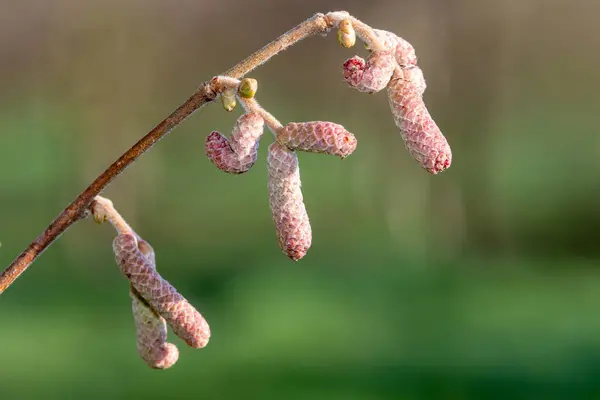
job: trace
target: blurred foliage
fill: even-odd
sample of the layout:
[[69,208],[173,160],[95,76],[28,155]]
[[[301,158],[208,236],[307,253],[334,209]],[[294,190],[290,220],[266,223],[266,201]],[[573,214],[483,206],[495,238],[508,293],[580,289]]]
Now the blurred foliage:
[[[453,147],[454,165],[436,178],[419,169],[403,148],[383,94],[370,96],[350,91],[339,76],[342,61],[363,49],[344,50],[331,38],[312,38],[283,53],[251,75],[259,80],[258,100],[282,121],[331,120],[342,124],[359,137],[358,151],[345,161],[318,155],[300,154],[304,195],[313,226],[314,244],[305,259],[294,265],[278,250],[268,208],[265,164],[260,162],[245,176],[229,176],[217,171],[203,155],[203,139],[213,128],[228,134],[239,112],[227,114],[214,105],[200,111],[116,180],[105,193],[134,227],[157,249],[158,268],[208,319],[214,336],[206,350],[191,350],[174,337],[182,355],[170,371],[150,371],[137,356],[126,281],[118,273],[111,251],[112,229],[85,221],[72,228],[0,299],[1,337],[0,399],[136,398],[387,399],[562,399],[600,398],[600,253],[595,234],[600,229],[599,136],[594,133],[599,66],[597,17],[600,3],[551,0],[495,1],[474,0],[249,2],[140,0],[116,1],[0,0],[0,152],[0,261],[4,267],[104,168],[187,97],[197,84],[228,67],[313,13],[343,8],[376,27],[394,31],[414,43],[428,82],[426,102]],[[263,160],[270,137],[265,135],[260,153]]]

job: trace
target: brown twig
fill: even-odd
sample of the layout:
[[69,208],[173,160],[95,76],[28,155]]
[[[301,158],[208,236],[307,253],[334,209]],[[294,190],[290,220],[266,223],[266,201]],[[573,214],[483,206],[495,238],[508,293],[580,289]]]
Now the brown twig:
[[[198,109],[215,100],[221,89],[211,80],[203,83],[187,101],[180,106],[122,155],[101,174],[62,211],[57,218],[0,274],[0,295],[35,261],[40,254],[74,223],[87,215],[87,210],[93,199],[105,189],[108,184],[144,153]],[[331,28],[339,23],[348,14],[343,12],[336,12],[325,15],[319,13],[290,30],[237,64],[221,75],[228,76],[239,79],[285,49],[306,38],[315,35],[328,33]]]

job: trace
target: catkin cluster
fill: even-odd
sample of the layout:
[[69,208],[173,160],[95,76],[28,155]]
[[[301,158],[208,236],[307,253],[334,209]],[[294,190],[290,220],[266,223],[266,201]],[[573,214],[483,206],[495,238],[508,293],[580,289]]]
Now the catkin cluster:
[[413,46],[405,40],[390,32],[379,30],[373,30],[385,46],[385,50],[373,50],[366,61],[360,57],[355,56],[347,60],[343,65],[344,78],[350,87],[361,92],[374,93],[387,87],[388,99],[394,120],[399,129],[406,148],[419,165],[432,174],[436,174],[445,170],[450,166],[452,158],[451,150],[446,139],[429,113],[422,98],[426,85],[421,69],[417,65],[417,59]]
[[284,253],[295,262],[305,255],[311,244],[312,234],[309,219],[303,201],[298,161],[297,151],[327,154],[337,156],[343,159],[351,154],[356,148],[357,142],[355,137],[342,126],[331,122],[317,121],[298,123],[289,123],[278,130],[276,136],[276,142],[270,145],[267,158],[269,202],[279,244]]
[[[283,252],[291,259],[296,261],[304,257],[312,243],[312,233],[309,218],[303,200],[297,151],[327,154],[344,158],[350,155],[356,148],[357,143],[356,138],[341,125],[323,121],[300,122],[292,122],[285,125],[269,126],[275,133],[275,142],[269,146],[267,159],[269,203],[279,245]],[[216,167],[224,172],[235,174],[245,173],[253,166],[257,158],[259,140],[263,132],[265,121],[256,111],[249,111],[238,119],[229,140],[216,131],[209,134],[205,141],[205,151],[207,156]],[[243,95],[238,94],[242,103],[253,97],[256,92],[255,84],[250,94],[244,88]],[[234,103],[227,97],[223,102],[224,107]],[[241,81],[240,88],[244,87],[246,81]]]
[[116,262],[121,271],[129,281],[129,292],[132,303],[132,309],[136,331],[137,348],[140,356],[149,367],[157,369],[168,369],[177,362],[179,355],[176,345],[167,342],[167,324],[171,327],[174,333],[192,347],[199,348],[206,346],[210,337],[210,328],[200,313],[168,282],[157,272],[155,252],[151,245],[139,236],[115,209],[112,201],[97,195],[88,208],[95,221],[99,223],[109,221],[118,233],[112,244]]
[[[275,142],[269,146],[267,159],[269,203],[279,245],[288,258],[296,261],[305,256],[312,243],[312,231],[302,192],[298,156],[298,151],[334,155],[343,159],[355,151],[357,143],[356,138],[341,125],[325,121],[302,122],[291,122],[283,126],[253,100],[257,89],[257,80],[246,78],[236,83],[227,77],[214,77],[213,82],[230,82],[221,88],[220,94],[223,107],[231,112],[239,100],[247,111],[237,121],[229,139],[214,130],[205,140],[205,154],[219,170],[233,174],[247,173],[257,160],[258,146],[265,124],[275,135]],[[355,56],[345,61],[343,65],[344,79],[351,88],[361,92],[375,93],[387,88],[389,103],[395,122],[399,129],[406,148],[421,167],[434,175],[450,167],[452,154],[448,143],[426,108],[422,97],[426,88],[424,76],[417,64],[417,57],[413,46],[405,40],[388,31],[374,29],[355,31],[350,17],[337,22],[339,43],[346,48],[354,46],[358,32],[370,53],[367,59]]]
[[207,344],[210,336],[210,329],[202,316],[170,283],[163,279],[150,262],[143,254],[138,247],[138,240],[133,234],[120,234],[113,240],[113,249],[116,257],[116,261],[122,272],[130,281],[133,287],[148,303],[171,327],[176,335],[185,341],[190,347],[201,348]]
[[208,343],[210,336],[210,328],[201,314],[156,271],[154,251],[148,243],[132,234],[121,233],[113,240],[113,249],[117,263],[122,273],[130,280],[130,296],[132,300],[132,308],[136,330],[138,351],[143,360],[152,368],[163,369],[171,367],[178,360],[178,351],[175,345],[167,342],[167,324],[172,328],[173,332],[190,346],[196,348],[202,348]]
[[[257,90],[257,81],[250,78],[239,80],[230,76],[217,76],[210,81],[211,93],[219,95],[224,109],[231,112],[240,101],[246,111],[236,122],[229,138],[216,131],[209,134],[205,141],[205,154],[218,169],[229,174],[245,174],[257,162],[259,145],[265,126],[273,132],[275,139],[269,147],[266,161],[268,177],[268,198],[279,246],[290,259],[297,261],[304,257],[312,244],[312,231],[301,188],[298,152],[321,153],[345,159],[356,150],[357,139],[341,125],[325,121],[293,122],[282,125],[253,99]],[[343,77],[350,87],[360,92],[375,93],[387,89],[388,98],[393,117],[408,151],[421,167],[434,175],[450,167],[452,154],[448,143],[426,108],[422,98],[427,86],[414,49],[410,43],[390,32],[370,28],[347,13],[328,13],[328,26],[338,25],[338,41],[345,48],[353,47],[358,36],[364,41],[370,54],[366,60],[356,55],[343,63]],[[207,345],[211,332],[206,320],[177,290],[157,272],[154,249],[133,231],[115,210],[111,201],[97,196],[88,208],[98,223],[109,220],[119,233],[112,243],[117,265],[130,283],[129,291],[136,330],[137,347],[139,355],[151,368],[168,369],[177,362],[179,355],[177,347],[167,341],[167,326],[191,347],[202,348]]]

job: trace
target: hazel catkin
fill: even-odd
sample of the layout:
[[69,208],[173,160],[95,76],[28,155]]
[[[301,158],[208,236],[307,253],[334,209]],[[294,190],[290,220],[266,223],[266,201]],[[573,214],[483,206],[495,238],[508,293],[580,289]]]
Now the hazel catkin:
[[374,29],[375,34],[384,42],[386,49],[391,50],[399,67],[404,67],[417,65],[418,60],[413,46],[409,42],[393,33],[385,30]]
[[313,122],[289,123],[282,127],[277,133],[277,141],[291,150],[296,150],[308,152],[329,154],[344,158],[351,154],[356,149],[357,141],[354,135],[348,131],[341,125],[330,122],[318,121],[311,121]]
[[140,295],[172,328],[174,333],[192,347],[199,348],[206,346],[210,337],[210,329],[207,323],[200,313],[171,285],[165,280],[160,275],[139,249],[136,237],[131,234],[120,234],[113,240],[113,249],[116,257],[116,261],[121,271],[130,281],[133,287]]
[[239,174],[247,172],[254,164],[257,159],[259,141],[264,129],[264,120],[260,115],[253,113],[249,113],[243,115],[238,119],[229,139],[217,131],[214,131],[207,136],[205,143],[205,149],[207,157],[222,171],[233,174]]
[[[158,314],[141,296],[130,283],[130,297],[132,301],[132,310],[136,331],[136,344],[138,352],[140,356],[149,367],[156,369],[167,369],[174,365],[178,359],[179,353],[177,347],[173,344],[167,342],[167,325],[165,319]],[[138,248],[155,270],[156,269],[155,254],[154,250],[145,240],[138,239]]]
[[360,92],[373,93],[378,92],[386,87],[392,75],[396,65],[392,51],[384,50],[386,51],[373,51],[366,61],[359,56],[355,56],[345,61],[343,65],[343,72],[346,83],[352,88]]
[[146,301],[139,295],[135,289],[131,288],[130,292],[130,296],[132,300],[132,309],[136,331],[136,341],[138,352],[140,356],[149,367],[156,369],[165,369],[169,368],[176,363],[179,355],[177,347],[173,344],[166,341],[167,337],[167,327],[165,319],[158,315]]
[[278,241],[280,247],[287,256],[296,262],[304,256],[311,245],[312,235],[309,219],[303,200],[297,154],[293,151],[274,141],[269,147],[267,161],[269,201]]
[[452,159],[451,149],[446,139],[426,108],[422,95],[423,87],[409,79],[405,80],[402,69],[398,68],[388,86],[388,99],[395,122],[399,129],[405,145],[409,152],[419,165],[432,174],[436,174],[445,170],[450,166]]

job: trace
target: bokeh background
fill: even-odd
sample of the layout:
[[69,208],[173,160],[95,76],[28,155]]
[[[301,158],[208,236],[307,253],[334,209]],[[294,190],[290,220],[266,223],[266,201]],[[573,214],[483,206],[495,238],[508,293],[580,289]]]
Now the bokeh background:
[[600,399],[600,206],[600,138],[597,134],[600,28],[596,27],[600,4],[594,1],[534,0],[241,1],[205,0],[0,0],[0,263],[4,268],[103,169],[190,95],[199,83],[224,70],[315,12],[345,9],[375,27],[394,31],[414,44],[429,85],[424,98],[452,146],[453,167],[439,176],[429,176],[410,159],[392,120],[384,93],[369,96],[348,89],[341,78],[341,62],[363,48],[341,49],[333,35],[305,40],[251,74],[260,81],[258,100],[281,121],[331,120],[342,124],[359,138],[358,150],[346,160],[314,154],[300,154],[303,189],[314,232],[314,243],[306,258],[294,265],[278,249],[268,206],[264,158],[271,135],[264,135],[260,160],[246,176],[221,174],[204,156],[203,140],[213,128],[228,134],[240,112],[225,113],[217,103],[201,110],[120,176],[105,192],[128,220],[157,250],[158,268],[207,318],[214,334],[207,349],[193,350],[171,335],[181,352],[179,363],[168,371],[151,371],[137,356],[126,280],[118,272],[111,249],[112,228],[84,221],[66,232],[0,300],[0,399],[7,399],[381,399]]

